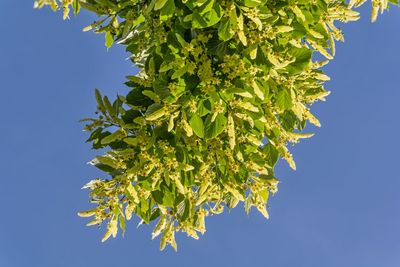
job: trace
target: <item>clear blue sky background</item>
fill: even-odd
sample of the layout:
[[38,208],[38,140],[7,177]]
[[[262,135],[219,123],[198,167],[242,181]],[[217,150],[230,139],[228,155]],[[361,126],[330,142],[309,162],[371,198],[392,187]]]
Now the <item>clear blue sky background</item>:
[[0,267],[173,266],[194,266],[349,267],[400,267],[400,226],[399,123],[400,75],[399,71],[400,9],[393,8],[374,24],[369,23],[369,8],[362,8],[362,21],[343,26],[347,42],[338,46],[337,57],[326,69],[333,80],[326,85],[332,94],[326,103],[317,104],[314,109],[323,124],[322,129],[313,129],[317,136],[298,145],[293,149],[299,170],[294,172],[281,162],[276,173],[281,179],[280,190],[270,203],[270,220],[266,221],[256,211],[247,217],[241,208],[207,220],[207,234],[197,241],[178,235],[179,253],[174,253],[170,248],[160,254],[158,241],[150,241],[151,227],[136,228],[136,223],[130,223],[126,236],[101,244],[102,229],[85,227],[85,220],[76,216],[77,211],[90,207],[86,191],[80,190],[81,186],[100,173],[86,163],[96,155],[84,141],[86,136],[77,120],[92,114],[95,109],[93,90],[97,86],[106,94],[127,93],[122,83],[125,75],[135,73],[122,48],[114,47],[107,53],[102,36],[81,32],[82,27],[94,20],[87,13],[63,23],[60,13],[55,14],[48,10],[32,10],[32,0],[2,0],[0,12],[0,76],[1,80],[0,167]]

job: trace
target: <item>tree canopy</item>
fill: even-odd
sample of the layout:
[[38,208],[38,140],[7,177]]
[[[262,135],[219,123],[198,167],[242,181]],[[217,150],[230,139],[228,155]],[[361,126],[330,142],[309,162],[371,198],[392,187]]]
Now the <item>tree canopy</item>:
[[[242,201],[247,214],[253,206],[268,219],[267,203],[269,196],[277,191],[278,180],[273,171],[279,158],[283,158],[293,170],[296,166],[288,147],[313,134],[302,132],[308,123],[319,127],[320,123],[310,110],[313,103],[324,100],[329,94],[323,84],[330,78],[320,69],[335,56],[335,41],[343,41],[343,35],[336,23],[356,21],[360,14],[353,9],[363,4],[366,0],[352,0],[348,3],[341,0],[84,0],[36,0],[35,7],[51,6],[54,11],[62,7],[64,19],[68,18],[71,8],[77,15],[81,8],[97,14],[98,20],[83,29],[105,34],[105,45],[109,48],[115,43],[125,46],[134,65],[140,69],[136,76],[127,76],[126,84],[130,89],[129,93],[111,100],[96,90],[97,110],[95,118],[87,118],[85,129],[91,133],[88,139],[94,149],[108,149],[106,153],[93,159],[90,163],[106,173],[107,179],[96,178],[85,185],[90,191],[90,200],[96,207],[78,214],[83,217],[95,217],[87,225],[107,225],[102,241],[116,236],[119,229],[124,234],[127,222],[135,215],[141,224],[149,224],[155,220],[152,238],[161,235],[160,248],[170,245],[176,250],[175,232],[181,231],[196,239],[206,231],[205,217],[236,207]],[[375,21],[379,12],[388,9],[389,3],[398,4],[398,0],[372,0],[371,20]]]

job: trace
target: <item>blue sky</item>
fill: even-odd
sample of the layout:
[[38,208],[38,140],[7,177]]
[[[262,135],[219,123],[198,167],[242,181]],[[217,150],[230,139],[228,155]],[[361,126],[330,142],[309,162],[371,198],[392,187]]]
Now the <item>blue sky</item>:
[[77,120],[91,115],[95,109],[93,89],[97,87],[110,96],[127,92],[123,84],[124,76],[135,72],[121,47],[114,47],[107,52],[102,37],[80,31],[95,18],[85,13],[64,23],[60,13],[54,14],[48,10],[32,10],[32,1],[2,0],[0,31],[1,124],[0,145],[0,201],[2,208],[0,219],[0,267],[167,266],[196,266],[350,267],[400,267],[400,178],[399,171],[400,93],[399,42],[400,9],[393,8],[374,24],[369,23],[369,7],[361,8],[363,17],[361,21],[343,26],[346,42],[338,46],[336,59],[325,69],[332,79],[326,86],[332,93],[327,102],[318,104],[313,108],[323,125],[312,139],[304,141],[292,149],[299,169],[294,172],[281,161],[276,172],[281,179],[279,192],[270,202],[270,220],[266,220],[255,211],[248,217],[241,208],[207,220],[207,232],[198,242],[178,234],[179,251],[175,254],[170,248],[160,254],[158,241],[151,241],[151,228],[146,226],[136,229],[136,222],[129,225],[125,238],[119,238],[101,244],[102,229],[85,227],[85,220],[76,216],[77,211],[90,207],[86,191],[80,189],[82,185],[100,173],[86,163],[96,155],[84,141],[87,137]]

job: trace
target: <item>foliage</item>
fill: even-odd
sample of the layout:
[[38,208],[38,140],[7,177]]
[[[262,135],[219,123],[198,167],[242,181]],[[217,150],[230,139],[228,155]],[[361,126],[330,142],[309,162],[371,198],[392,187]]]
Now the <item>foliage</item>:
[[[280,157],[286,160],[291,168],[297,168],[287,146],[313,135],[302,132],[308,122],[319,127],[319,121],[309,110],[314,101],[324,100],[329,93],[322,85],[329,79],[320,69],[335,55],[335,41],[343,40],[343,35],[334,23],[358,20],[359,14],[352,9],[362,4],[363,0],[352,0],[348,4],[340,0],[279,0],[275,1],[247,0],[64,0],[60,3],[55,0],[37,0],[36,7],[49,5],[54,9],[62,7],[66,19],[71,5],[77,14],[81,7],[99,15],[98,21],[85,28],[105,35],[105,43],[108,48],[115,42],[126,46],[132,61],[140,70],[136,76],[127,76],[130,92],[125,96],[119,96],[112,102],[96,90],[98,118],[88,118],[85,129],[91,133],[89,139],[95,149],[110,148],[104,155],[96,157],[91,163],[109,175],[111,179],[94,179],[83,187],[89,189],[92,203],[96,204],[95,208],[78,214],[83,217],[95,217],[88,225],[100,225],[106,221],[107,227],[103,241],[117,234],[118,228],[125,232],[126,222],[136,215],[144,225],[158,219],[152,235],[153,239],[161,234],[161,250],[168,244],[176,250],[175,231],[181,231],[196,239],[205,232],[205,217],[223,212],[224,208],[232,209],[242,201],[247,214],[253,206],[268,219],[266,204],[270,194],[276,193],[278,181],[274,174],[274,166]],[[397,4],[395,0],[372,0],[372,21],[376,19],[377,13],[388,8],[388,1]],[[322,55],[327,60],[315,61],[315,53]]]

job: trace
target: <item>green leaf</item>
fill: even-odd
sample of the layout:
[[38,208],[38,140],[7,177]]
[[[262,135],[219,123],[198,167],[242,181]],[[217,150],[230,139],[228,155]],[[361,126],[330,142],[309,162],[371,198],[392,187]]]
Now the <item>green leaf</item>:
[[103,98],[103,102],[106,109],[106,110],[111,117],[116,117],[116,112],[112,105],[107,96],[104,96]]
[[195,28],[204,28],[212,26],[219,22],[222,16],[222,11],[220,6],[218,3],[214,3],[213,7],[210,11],[203,14],[202,14],[197,11],[193,12],[192,17],[192,27]]
[[306,20],[306,18],[299,7],[296,5],[295,4],[292,8],[292,10],[297,17],[300,21],[305,22]]
[[209,101],[210,100],[205,100],[203,99],[198,102],[197,112],[200,117],[202,117],[210,113],[211,111],[211,105]]
[[200,5],[200,2],[204,0],[201,0],[199,2],[199,7],[197,10],[198,10],[200,14],[204,14],[212,10],[214,3],[215,5],[215,0],[205,0],[203,4],[202,2]]
[[[152,101],[146,96],[142,94],[142,89],[135,87],[137,88],[133,88],[128,94],[127,93],[126,100],[129,105],[138,106],[144,106],[146,107],[152,104]],[[159,95],[157,92],[156,93]]]
[[171,77],[171,79],[177,79],[179,78],[186,73],[188,69],[187,66],[187,65],[184,66],[175,71]]
[[236,104],[236,106],[249,111],[254,112],[256,113],[260,111],[258,107],[249,102],[248,102],[241,101]]
[[105,165],[106,165],[113,168],[114,169],[118,169],[117,161],[114,159],[108,156],[98,156],[90,163],[94,163],[92,164],[97,165],[99,163]]
[[253,94],[246,90],[235,87],[233,88],[231,88],[225,91],[228,93],[234,94],[247,98],[252,98],[253,96]]
[[192,27],[196,29],[197,28],[204,28],[208,27],[207,21],[205,21],[205,20],[198,12],[194,12],[192,15]]
[[118,130],[113,133],[105,137],[101,140],[101,144],[109,144],[115,141],[121,140],[124,136],[125,138],[125,133],[123,131],[119,130]]
[[160,98],[154,91],[148,90],[144,90],[143,89],[142,94],[148,97],[155,102],[158,103],[160,102]]
[[289,90],[283,89],[277,93],[276,101],[275,103],[278,108],[282,111],[286,110],[290,110],[292,108],[293,104],[291,97],[288,91]]
[[211,122],[211,115],[208,116],[205,125],[205,133],[204,135],[206,139],[211,139],[216,137],[223,132],[226,126],[227,122],[227,118],[222,114],[218,114],[213,122]]
[[77,15],[80,11],[81,6],[80,5],[79,0],[73,0],[73,1],[72,5],[74,10],[74,14]]
[[241,192],[237,189],[233,187],[226,184],[227,185],[224,185],[227,190],[237,199],[241,201],[245,201],[245,199],[242,192]]
[[221,40],[226,41],[230,39],[234,36],[234,31],[232,27],[229,19],[225,19],[224,21],[220,23],[218,30],[218,35]]
[[123,237],[126,231],[126,221],[125,217],[121,215],[119,218],[119,224],[120,228],[122,231],[122,235]]
[[311,64],[312,53],[313,52],[306,48],[293,48],[290,50],[290,54],[297,59],[292,63],[287,66],[287,68],[291,74],[296,74],[300,73],[307,67]]
[[264,93],[263,91],[257,83],[256,81],[253,81],[251,84],[255,94],[260,100],[264,100]]
[[105,35],[105,45],[108,49],[113,45],[114,41],[113,35],[112,35],[110,31],[107,31]]
[[168,189],[168,187],[163,184],[160,188],[160,190],[154,191],[152,192],[152,196],[155,200],[157,203],[161,204],[166,207],[170,207],[174,206],[174,201],[175,197],[173,193]]
[[185,41],[185,40],[179,33],[175,33],[175,35],[177,39],[177,40],[183,49],[184,48],[189,44]]
[[167,0],[166,4],[163,6],[160,12],[160,19],[161,21],[165,21],[173,17],[175,10],[175,4],[174,0]]
[[194,132],[198,137],[203,138],[204,136],[204,126],[203,121],[199,115],[195,114],[191,117],[189,123]]
[[276,29],[276,33],[285,33],[289,32],[293,30],[293,27],[285,25],[281,25],[283,26],[277,26]]
[[95,95],[98,107],[99,110],[103,112],[105,111],[105,108],[102,98],[100,91],[97,89],[95,89]]
[[157,120],[158,119],[165,115],[167,111],[166,107],[164,105],[157,103],[155,103],[148,107],[148,108],[145,114],[145,116],[146,120],[151,121]]
[[133,146],[137,146],[139,142],[137,138],[127,138],[123,139],[124,142],[128,144]]
[[101,19],[83,28],[83,30],[84,32],[89,31],[96,28],[106,21],[107,19],[108,18],[105,18]]
[[126,189],[125,192],[126,196],[130,199],[131,202],[138,204],[140,203],[140,199],[137,191],[135,187],[131,184],[129,184]]
[[244,0],[244,2],[245,6],[250,7],[255,7],[259,6],[262,2],[259,0]]
[[279,153],[276,148],[269,143],[265,145],[262,150],[264,155],[265,155],[265,159],[268,165],[272,167],[274,167],[276,164],[279,158]]
[[155,3],[154,10],[159,10],[166,4],[168,0],[156,0]]

